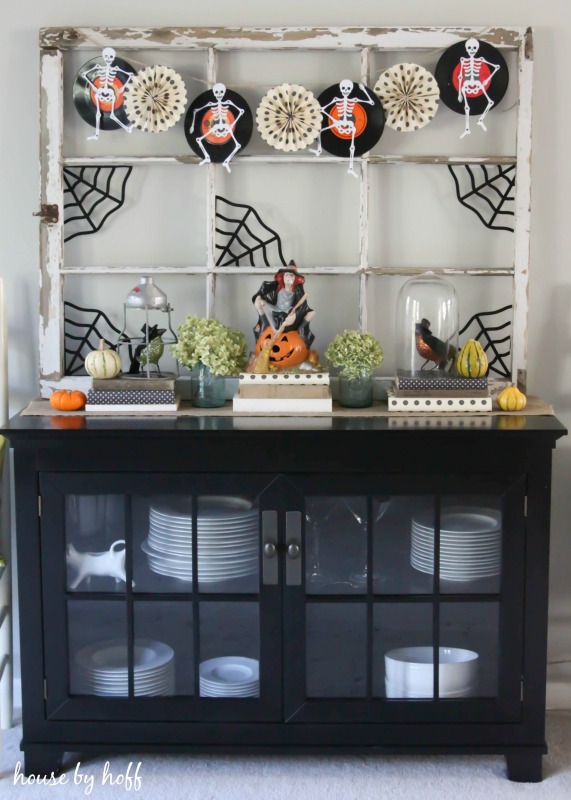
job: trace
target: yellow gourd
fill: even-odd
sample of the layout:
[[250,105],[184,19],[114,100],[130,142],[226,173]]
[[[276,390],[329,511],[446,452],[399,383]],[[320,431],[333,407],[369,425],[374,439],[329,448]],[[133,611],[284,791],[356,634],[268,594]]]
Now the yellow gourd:
[[460,375],[466,378],[476,378],[485,376],[488,369],[488,359],[480,343],[473,339],[469,339],[461,349],[457,359],[457,370]]
[[519,411],[525,408],[527,400],[525,395],[515,386],[510,386],[501,391],[497,398],[498,406],[505,411]]

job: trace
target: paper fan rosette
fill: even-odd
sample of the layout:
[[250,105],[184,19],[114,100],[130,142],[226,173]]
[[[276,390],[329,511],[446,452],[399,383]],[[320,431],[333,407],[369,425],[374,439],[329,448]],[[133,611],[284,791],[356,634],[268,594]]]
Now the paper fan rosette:
[[140,130],[155,133],[165,131],[176,124],[181,118],[185,109],[187,98],[186,87],[180,75],[171,68],[162,66],[150,66],[138,72],[128,84],[125,91],[125,108],[130,121]]
[[402,63],[393,66],[381,74],[374,87],[374,91],[382,103],[386,116],[386,125],[397,131],[408,132],[417,130],[428,124],[434,117],[438,108],[439,96],[439,89],[435,78],[430,72],[420,65],[409,63]]
[[257,109],[256,116],[258,130],[266,143],[278,150],[289,151],[298,151],[304,149],[316,139],[319,133],[322,115],[319,103],[312,92],[299,85],[291,84],[283,84],[271,89],[262,99]]

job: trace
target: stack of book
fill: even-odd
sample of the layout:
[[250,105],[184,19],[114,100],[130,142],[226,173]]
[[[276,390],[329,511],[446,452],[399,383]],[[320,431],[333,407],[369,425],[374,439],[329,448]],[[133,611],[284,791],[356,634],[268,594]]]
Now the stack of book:
[[124,412],[141,412],[151,411],[160,412],[172,412],[177,410],[180,400],[175,393],[175,378],[130,378],[126,376],[120,376],[113,379],[93,379],[92,389],[88,393],[87,398],[86,411],[94,413]]
[[329,373],[280,373],[252,374],[240,374],[238,390],[233,399],[233,411],[267,413],[267,412],[290,413],[332,412],[332,403],[329,378]]
[[390,411],[446,413],[451,412],[488,412],[492,410],[492,403],[487,378],[465,378],[458,376],[427,373],[414,375],[398,376],[393,383],[392,390],[388,391],[388,407]]

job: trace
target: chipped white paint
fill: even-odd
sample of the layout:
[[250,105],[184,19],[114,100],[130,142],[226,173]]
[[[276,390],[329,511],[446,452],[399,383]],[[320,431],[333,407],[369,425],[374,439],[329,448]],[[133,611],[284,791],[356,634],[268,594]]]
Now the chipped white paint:
[[63,297],[60,273],[63,262],[63,188],[60,161],[63,133],[63,59],[60,51],[42,53],[40,85],[41,92],[40,111],[40,161],[41,177],[40,200],[42,204],[56,205],[60,210],[60,221],[52,225],[40,223],[40,335],[39,339],[40,373],[42,377],[59,377],[62,369],[63,343]]
[[92,387],[92,377],[87,376],[63,376],[57,380],[44,379],[40,380],[41,397],[49,397],[53,391],[60,389],[80,390],[86,394]]
[[[216,202],[217,186],[216,182],[217,166],[211,162],[208,167],[207,195],[206,199],[207,205],[206,222],[207,228],[207,262],[206,297],[206,318],[215,317],[215,302],[216,276],[214,272],[216,261]],[[207,69],[207,79],[211,88],[216,83],[217,73],[217,57],[216,50],[212,47],[208,50]]]
[[[361,273],[359,280],[359,329],[363,334],[368,328],[368,275],[366,271],[369,264],[369,201],[370,189],[369,164],[366,153],[361,162],[360,185],[359,243],[360,260],[359,265]],[[371,66],[371,48],[364,48],[361,52],[360,74],[362,83],[368,87],[370,82]]]
[[517,168],[515,206],[514,292],[512,334],[512,378],[525,392],[527,380],[527,332],[529,277],[531,209],[530,207],[531,187],[532,115],[533,44],[531,29],[522,41],[519,53],[519,92],[517,134]]
[[[370,165],[401,164],[440,165],[509,165],[516,164],[516,156],[488,156],[484,157],[456,156],[378,155],[367,154],[366,159]],[[64,157],[61,162],[66,166],[131,166],[160,164],[161,165],[198,165],[201,159],[197,156],[142,156]],[[236,156],[233,160],[233,166],[256,164],[277,164],[288,165],[293,163],[314,165],[346,163],[346,158],[322,154],[319,159],[309,155],[285,153],[281,154],[245,154]],[[362,159],[356,158],[357,163]]]
[[370,27],[342,27],[320,28],[298,27],[248,28],[164,28],[152,29],[130,28],[117,29],[105,28],[48,28],[40,30],[40,46],[49,48],[98,49],[108,46],[124,49],[204,49],[214,46],[221,50],[247,49],[258,50],[287,49],[331,49],[336,50],[369,47],[381,50],[416,49],[428,50],[448,47],[469,37],[475,37],[491,43],[500,48],[516,48],[525,32],[524,28],[460,27]]
[[[394,275],[411,276],[431,272],[439,274],[481,276],[489,277],[498,276],[514,276],[514,267],[497,268],[481,267],[458,267],[440,268],[428,267],[424,268],[396,267],[386,267],[370,265],[363,269],[359,266],[352,265],[330,266],[320,265],[310,266],[304,265],[303,273],[314,274],[352,274],[357,275],[362,273],[378,275]],[[269,267],[265,266],[258,267],[249,265],[237,266],[216,266],[210,271],[208,266],[172,266],[156,265],[144,267],[144,272],[151,274],[178,275],[187,274],[207,275],[211,271],[216,274],[252,274],[267,275]],[[89,267],[73,266],[67,266],[62,269],[63,274],[132,274],[141,275],[141,266],[126,266],[114,267],[98,265]]]

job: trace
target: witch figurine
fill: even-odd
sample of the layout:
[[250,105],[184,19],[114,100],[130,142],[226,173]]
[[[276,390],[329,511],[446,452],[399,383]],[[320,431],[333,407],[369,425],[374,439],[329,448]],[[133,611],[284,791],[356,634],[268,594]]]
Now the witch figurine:
[[315,338],[308,325],[315,315],[315,311],[310,308],[307,302],[307,293],[304,286],[305,278],[300,274],[293,259],[288,266],[279,269],[272,281],[264,281],[252,300],[258,314],[258,321],[254,328],[256,343],[256,360],[251,371],[262,372],[273,370],[284,370],[301,364],[309,358],[311,345]]

